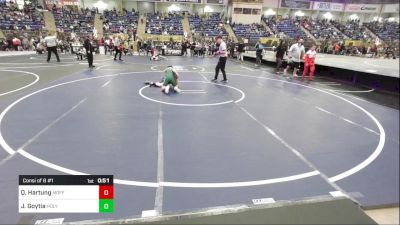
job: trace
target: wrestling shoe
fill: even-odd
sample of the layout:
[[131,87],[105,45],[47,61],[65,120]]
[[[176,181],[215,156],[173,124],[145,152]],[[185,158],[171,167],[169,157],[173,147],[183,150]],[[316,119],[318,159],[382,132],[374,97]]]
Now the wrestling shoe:
[[181,91],[178,87],[174,87],[174,91],[178,93],[181,93]]
[[155,86],[155,83],[151,81],[147,81],[146,80],[145,85],[149,85],[151,87]]

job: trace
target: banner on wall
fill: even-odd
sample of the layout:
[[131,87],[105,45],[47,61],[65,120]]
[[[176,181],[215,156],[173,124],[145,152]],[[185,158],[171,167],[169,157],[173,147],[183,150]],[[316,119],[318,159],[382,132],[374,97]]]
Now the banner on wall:
[[54,5],[54,4],[58,5],[59,3],[59,1],[57,0],[45,0],[45,4],[48,5]]
[[399,4],[386,4],[384,5],[383,6],[383,11],[381,12],[386,13],[399,13]]
[[327,11],[343,11],[344,9],[344,4],[339,3],[323,2],[314,2],[313,7],[314,10]]
[[172,41],[177,42],[182,42],[183,40],[183,36],[177,35],[158,35],[144,34],[142,37],[142,39],[147,40],[155,41],[168,42],[172,40]]
[[280,39],[278,38],[273,38],[261,37],[259,40],[259,42],[266,45],[273,46],[273,45],[278,46],[280,41]]
[[177,2],[192,3],[201,3],[201,0],[164,0],[167,2]]
[[311,3],[310,1],[294,0],[282,0],[281,3],[280,7],[284,8],[301,9],[310,9],[311,7]]
[[74,5],[78,6],[79,4],[79,0],[62,0],[61,3],[63,6],[70,5]]
[[348,12],[362,12],[375,13],[379,13],[381,9],[382,5],[378,4],[347,4],[345,8],[345,11]]
[[45,4],[48,10],[51,10],[54,5],[59,6],[61,6],[59,1],[55,0],[45,0]]
[[207,0],[207,3],[210,4],[224,4],[224,0]]
[[364,46],[368,43],[367,42],[359,40],[354,40],[346,39],[344,44],[346,45],[344,46],[355,46],[359,47]]

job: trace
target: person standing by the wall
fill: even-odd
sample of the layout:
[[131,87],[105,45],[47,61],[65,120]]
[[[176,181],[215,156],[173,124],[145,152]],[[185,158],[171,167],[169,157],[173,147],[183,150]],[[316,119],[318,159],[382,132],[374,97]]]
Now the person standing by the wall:
[[181,47],[181,56],[183,56],[187,53],[186,50],[187,52],[186,47],[186,43],[183,41],[182,40]]
[[218,51],[216,51],[215,55],[220,57],[217,65],[215,69],[215,76],[213,80],[211,81],[217,81],[218,76],[219,74],[220,69],[223,75],[223,80],[221,81],[225,82],[227,81],[227,77],[226,74],[225,69],[227,58],[227,47],[226,43],[222,40],[222,36],[217,36],[216,40],[216,44],[219,45]]
[[15,51],[19,51],[21,47],[20,48],[21,44],[21,40],[19,38],[15,37],[14,37],[12,41],[13,42],[13,46]]
[[117,36],[114,40],[113,45],[114,43],[114,48],[115,52],[114,56],[114,60],[116,60],[118,53],[119,55],[119,60],[123,60],[121,59],[122,55],[121,48],[120,49],[121,41],[120,37]]
[[281,73],[280,70],[282,65],[283,59],[285,54],[287,54],[287,47],[285,42],[281,40],[277,48],[276,49],[276,68],[275,72],[278,74]]
[[105,55],[107,55],[107,51],[109,51],[110,47],[110,41],[107,37],[105,41],[104,41]]
[[244,45],[243,41],[241,41],[238,46],[238,60],[243,61],[245,49],[245,43]]
[[195,54],[195,49],[196,45],[193,41],[190,45],[190,55],[192,58]]
[[262,64],[263,50],[264,52],[263,48],[264,48],[262,44],[258,41],[255,46],[256,52],[256,65],[254,66],[259,66]]
[[94,68],[95,66],[93,64],[93,52],[94,48],[92,44],[92,40],[93,41],[91,36],[88,36],[86,40],[84,42],[84,47],[86,51],[88,63],[89,64],[89,68]]
[[165,56],[166,54],[166,52],[167,46],[165,42],[163,42],[161,52],[162,50],[162,56]]
[[11,50],[13,47],[13,40],[12,42],[14,35],[10,32],[8,32],[6,36],[7,48],[9,50]]
[[45,36],[44,42],[46,43],[48,54],[47,58],[47,62],[49,62],[51,58],[51,53],[53,52],[55,55],[57,59],[57,62],[61,62],[60,61],[57,51],[57,41],[56,34],[52,35],[50,35],[46,37]]
[[230,50],[229,48],[230,52],[229,54],[231,58],[234,58],[235,54],[235,51],[236,45],[234,41],[233,40],[230,44]]

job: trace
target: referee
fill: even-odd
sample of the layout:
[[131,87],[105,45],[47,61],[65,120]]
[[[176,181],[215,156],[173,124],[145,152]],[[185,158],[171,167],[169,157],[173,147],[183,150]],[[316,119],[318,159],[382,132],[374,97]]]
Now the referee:
[[86,40],[84,42],[84,47],[86,51],[88,64],[89,64],[89,68],[94,68],[95,66],[93,64],[93,51],[94,49],[92,43],[92,36],[88,36]]
[[219,45],[218,51],[216,51],[215,56],[219,56],[219,60],[217,65],[215,69],[215,78],[211,81],[217,81],[220,69],[223,75],[223,82],[227,82],[226,72],[225,71],[225,67],[227,59],[227,48],[226,43],[222,40],[222,36],[217,36],[216,39],[216,45]]
[[47,62],[49,62],[51,58],[51,53],[53,52],[55,55],[57,59],[57,62],[61,62],[60,61],[57,51],[57,40],[56,35],[50,35],[46,37],[45,37],[44,41],[45,41],[47,48],[48,55],[47,58]]

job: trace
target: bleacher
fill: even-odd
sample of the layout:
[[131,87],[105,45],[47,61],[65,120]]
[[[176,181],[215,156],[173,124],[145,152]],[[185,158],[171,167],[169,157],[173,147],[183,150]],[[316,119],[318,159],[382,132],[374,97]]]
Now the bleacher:
[[271,35],[268,31],[266,31],[264,27],[260,24],[254,24],[256,23],[252,24],[233,24],[231,25],[233,30],[234,31],[236,36],[239,37],[248,39],[250,42],[254,42],[258,41],[261,37],[267,37]]
[[164,16],[160,14],[153,14],[148,16],[146,26],[146,33],[156,35],[183,35],[182,16],[177,14],[170,13],[170,14]]
[[397,22],[390,22],[386,21],[382,22],[374,21],[376,22],[365,23],[364,26],[365,26],[380,38],[385,41],[390,41],[399,40],[399,23]]
[[63,10],[59,8],[53,10],[54,20],[55,18],[56,27],[59,32],[69,33],[73,32],[78,34],[82,34],[93,33],[94,19],[97,10],[91,9],[93,10],[87,9],[82,9],[78,11],[69,10],[65,7]]
[[39,31],[43,29],[45,25],[42,13],[37,11],[33,8],[25,8],[21,10],[14,4],[11,3],[7,4],[4,2],[0,4],[0,29],[3,30],[26,31]]
[[109,33],[122,33],[132,31],[137,29],[138,20],[139,16],[137,12],[128,11],[126,10],[121,14],[119,15],[116,10],[105,10],[103,13],[104,20],[103,24],[104,32]]
[[227,36],[228,35],[225,29],[222,25],[221,19],[219,13],[214,13],[209,16],[209,17],[204,19],[204,20],[198,15],[189,15],[189,22],[191,30],[192,31],[194,31],[194,35],[199,36],[214,37],[219,35],[223,36]]
[[343,40],[345,38],[344,37],[343,33],[337,31],[331,23],[326,19],[310,19],[302,21],[302,25],[317,39]]
[[269,27],[275,34],[282,33],[291,38],[295,38],[300,37],[304,39],[308,37],[307,36],[301,29],[301,23],[300,19],[297,19],[293,20],[289,18],[278,19],[274,16],[270,17],[265,17],[263,18],[265,22]]
[[202,35],[203,33],[203,22],[201,18],[198,14],[194,14],[196,15],[189,15],[189,17],[188,18],[191,31],[195,31],[191,33],[194,35]]
[[359,21],[357,20],[350,20],[352,21],[348,21],[344,24],[337,21],[331,21],[332,24],[343,33],[353,40],[359,40],[370,41],[372,38],[368,33],[366,29],[363,27],[359,25]]
[[228,36],[228,34],[225,29],[222,25],[221,18],[219,13],[213,13],[215,14],[211,14],[208,18],[203,21],[204,27],[204,35],[210,37],[214,37],[219,35],[224,36]]

